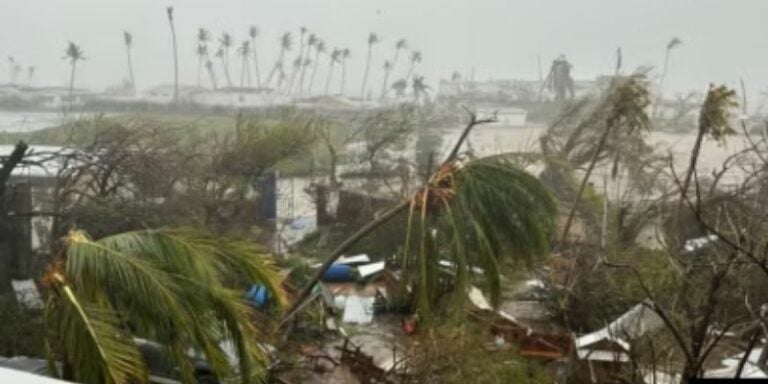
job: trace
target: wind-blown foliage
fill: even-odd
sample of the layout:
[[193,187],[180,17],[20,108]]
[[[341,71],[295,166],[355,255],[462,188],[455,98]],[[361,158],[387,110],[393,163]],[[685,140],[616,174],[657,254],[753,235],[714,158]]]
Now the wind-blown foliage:
[[[500,302],[500,266],[507,260],[528,261],[546,251],[554,225],[556,206],[549,193],[537,178],[519,168],[503,155],[463,163],[449,162],[436,172],[429,183],[412,197],[410,205],[408,232],[403,260],[404,280],[408,280],[412,269],[419,271],[416,278],[418,310],[423,319],[428,321],[438,292],[436,285],[440,259],[449,260],[455,265],[452,291],[456,300],[462,302],[471,281],[470,272],[474,268],[482,268],[483,284],[487,287],[494,305]],[[410,254],[415,249],[414,259]]]
[[247,242],[218,238],[194,230],[163,229],[128,232],[93,241],[83,232],[75,231],[66,236],[59,261],[50,267],[45,279],[51,293],[46,315],[50,330],[49,344],[61,348],[57,351],[64,362],[64,378],[87,383],[123,383],[133,379],[144,382],[147,374],[132,337],[148,338],[168,346],[170,356],[181,370],[184,381],[191,381],[194,371],[185,354],[191,349],[200,351],[207,359],[218,376],[225,377],[234,374],[220,345],[224,341],[231,341],[234,345],[243,382],[250,382],[265,359],[258,343],[259,331],[251,321],[252,309],[243,301],[240,287],[255,282],[264,283],[282,305],[284,301],[277,271],[259,249]]

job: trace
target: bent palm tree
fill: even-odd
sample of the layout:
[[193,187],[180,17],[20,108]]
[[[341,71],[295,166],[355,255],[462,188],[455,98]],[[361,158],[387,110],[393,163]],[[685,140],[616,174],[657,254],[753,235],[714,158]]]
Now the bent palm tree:
[[[578,191],[575,197],[565,224],[560,241],[561,246],[566,243],[572,222],[591,175],[604,149],[610,134],[617,134],[620,130],[622,135],[630,135],[636,132],[647,130],[649,126],[649,119],[646,109],[650,104],[645,74],[637,73],[626,77],[615,76],[600,106],[595,113],[607,113],[603,120],[604,128],[582,180]],[[594,121],[592,118],[587,121]]]
[[80,47],[73,42],[69,41],[65,53],[64,59],[68,61],[70,66],[70,76],[68,98],[68,112],[72,112],[73,99],[73,95],[77,63],[80,61],[86,60],[84,54]]
[[221,57],[223,69],[227,83],[228,87],[232,87],[232,83],[229,68],[229,56],[230,50],[234,44],[231,35],[225,32],[224,32],[219,40],[220,46]]
[[307,47],[305,52],[301,70],[300,78],[298,86],[299,93],[303,93],[304,89],[304,85],[306,69],[311,63],[310,55],[312,50],[316,45],[320,41],[314,33],[309,35],[307,42]]
[[415,103],[418,103],[422,96],[426,96],[430,88],[425,82],[424,77],[422,76],[414,75],[412,82],[412,89]]
[[384,98],[389,89],[389,76],[396,66],[399,56],[400,51],[407,48],[407,42],[405,39],[401,39],[396,42],[394,56],[391,62],[385,62],[385,70],[381,94],[381,98]]
[[340,85],[340,95],[344,94],[346,79],[346,62],[350,55],[350,51],[348,48],[344,48],[341,52],[340,59],[341,67],[342,71]]
[[[204,65],[209,75],[212,88],[217,90],[217,82],[215,73],[210,56],[210,52],[208,44],[211,39],[210,33],[205,28],[199,28],[197,33],[198,45],[198,50],[197,50],[200,60],[199,65]],[[198,71],[198,85],[200,85],[200,74]]]
[[280,87],[281,80],[280,79],[284,78],[284,71],[283,69],[284,65],[285,53],[291,50],[293,45],[292,37],[290,32],[285,32],[280,39],[280,53],[276,62],[270,73],[267,78],[265,85],[267,87],[270,85],[273,78],[276,73],[279,72],[278,85],[276,88]]
[[422,61],[422,55],[420,51],[413,51],[410,56],[410,65],[407,73],[405,77],[405,81],[408,82],[410,79],[412,75],[416,65]]
[[241,72],[240,87],[242,88],[246,85],[246,80],[249,87],[251,86],[251,82],[250,67],[248,61],[250,57],[251,52],[250,41],[244,40],[238,50],[238,54],[240,54],[242,61],[241,68]]
[[368,40],[368,53],[364,72],[362,81],[361,92],[361,101],[365,100],[365,95],[368,77],[369,76],[370,64],[372,59],[373,49],[373,45],[380,41],[379,37],[374,33],[370,33]]
[[211,58],[207,58],[205,64],[206,69],[209,74],[213,89],[216,90],[218,87],[213,62],[209,59]]
[[688,190],[693,177],[695,173],[702,143],[706,135],[719,142],[724,140],[725,136],[730,135],[735,133],[729,122],[732,109],[737,107],[736,96],[736,92],[722,85],[717,87],[710,85],[707,95],[700,111],[697,137],[692,150],[687,170],[681,185],[681,196],[677,208],[675,217],[678,217],[683,204],[687,197]]
[[247,382],[263,368],[264,357],[257,343],[259,333],[249,318],[254,313],[243,300],[240,288],[245,284],[256,282],[266,285],[281,304],[283,300],[278,274],[269,260],[249,243],[212,237],[204,233],[186,230],[145,230],[119,234],[94,241],[80,231],[71,232],[64,240],[65,245],[54,262],[47,270],[44,281],[50,292],[46,313],[49,345],[58,349],[53,352],[62,359],[65,379],[86,383],[108,383],[147,382],[147,371],[134,342],[133,337],[150,338],[167,346],[169,355],[181,372],[184,382],[194,382],[194,368],[185,355],[190,349],[202,352],[218,376],[225,377],[233,374],[221,345],[222,340],[233,342],[243,382]]
[[334,48],[331,53],[330,58],[329,69],[327,74],[324,92],[326,96],[329,94],[329,88],[333,74],[334,68],[335,68],[335,64],[339,62],[342,52],[339,48]]
[[132,62],[131,50],[133,45],[133,38],[131,33],[127,31],[124,31],[124,42],[126,51],[127,61],[127,67],[129,74],[130,83],[133,90],[135,91],[135,80]]
[[206,60],[208,56],[208,50],[206,45],[198,43],[197,49],[196,50],[196,54],[198,57],[197,80],[197,86],[201,88],[202,82],[202,73]]
[[478,120],[471,113],[471,120],[443,164],[411,198],[392,207],[378,216],[347,239],[335,249],[306,286],[283,318],[283,324],[293,316],[301,304],[310,294],[314,286],[336,259],[358,241],[392,219],[408,211],[404,250],[401,262],[403,269],[402,281],[406,283],[415,282],[419,314],[428,324],[437,295],[436,283],[440,259],[453,261],[453,294],[459,309],[469,284],[469,272],[475,267],[483,268],[484,279],[494,304],[498,304],[500,295],[500,263],[506,259],[525,260],[543,253],[547,247],[554,224],[556,205],[545,187],[533,176],[518,168],[506,156],[497,156],[471,161],[459,156],[459,150],[474,126],[495,121],[491,119]]
[[308,87],[308,93],[311,94],[313,86],[319,65],[320,59],[320,55],[326,51],[325,43],[320,39],[315,46],[315,55],[314,64],[313,68]]

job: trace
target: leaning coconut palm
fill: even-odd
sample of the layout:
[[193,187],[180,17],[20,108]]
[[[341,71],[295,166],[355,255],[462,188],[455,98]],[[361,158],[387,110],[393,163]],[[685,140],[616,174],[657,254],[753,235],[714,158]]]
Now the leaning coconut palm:
[[198,57],[197,80],[197,86],[200,87],[202,86],[202,73],[206,60],[208,56],[208,50],[206,45],[198,43],[197,49],[196,50],[196,54]]
[[373,46],[380,41],[379,37],[374,33],[370,33],[368,39],[368,53],[364,72],[362,81],[361,92],[361,101],[365,100],[366,87],[370,69],[370,64],[372,60],[373,50]]
[[730,118],[732,110],[738,106],[735,91],[730,89],[723,85],[716,87],[711,83],[708,92],[700,111],[697,137],[692,150],[688,167],[680,188],[681,190],[681,196],[676,211],[677,217],[687,196],[693,176],[696,172],[696,168],[703,139],[707,136],[716,141],[721,142],[726,136],[736,133],[730,124]]
[[[500,304],[501,278],[500,266],[509,261],[530,262],[534,257],[545,255],[554,226],[556,206],[548,191],[537,178],[518,168],[509,158],[498,156],[470,161],[460,158],[444,165],[431,177],[430,182],[414,195],[409,202],[408,229],[401,264],[403,268],[403,282],[413,284],[416,288],[417,310],[421,320],[429,324],[435,305],[440,297],[437,284],[441,260],[448,260],[452,266],[452,309],[462,311],[470,282],[480,283],[489,292],[492,305]],[[472,270],[482,270],[482,277],[479,281],[471,277]]]
[[52,348],[51,358],[61,359],[65,379],[86,383],[107,383],[148,382],[147,370],[137,350],[134,337],[150,338],[168,347],[168,356],[179,369],[185,382],[195,382],[194,368],[187,358],[188,350],[200,351],[210,363],[216,375],[223,378],[233,375],[233,371],[221,346],[223,342],[232,342],[238,361],[238,370],[244,384],[263,371],[264,356],[258,344],[259,332],[251,321],[253,311],[242,299],[241,288],[257,281],[275,294],[278,304],[284,301],[277,271],[263,254],[250,243],[213,237],[197,231],[164,229],[129,232],[94,240],[81,231],[73,231],[66,237],[54,263],[47,270],[44,281],[50,292],[46,313],[48,345]]
[[392,61],[385,61],[384,70],[384,77],[383,81],[381,94],[381,98],[384,98],[389,89],[389,76],[396,66],[399,56],[400,51],[407,48],[407,42],[405,39],[401,39],[396,42],[395,48],[395,52]]
[[327,74],[324,92],[326,96],[329,94],[329,89],[335,66],[336,63],[340,62],[340,58],[342,53],[343,52],[339,49],[335,47],[331,53],[330,58],[329,69]]
[[346,80],[346,64],[347,60],[350,56],[351,52],[348,48],[344,48],[341,52],[340,57],[341,70],[340,89],[340,95],[344,95]]
[[644,73],[636,73],[628,76],[615,76],[612,81],[600,106],[596,109],[597,113],[604,113],[604,116],[595,117],[595,119],[601,119],[604,126],[603,131],[595,148],[569,212],[560,241],[561,246],[566,243],[572,222],[574,218],[590,177],[606,145],[609,136],[614,135],[630,136],[637,132],[641,132],[649,129],[649,118],[646,110],[650,103],[647,78]]
[[131,88],[135,91],[135,80],[132,62],[131,50],[133,45],[133,38],[131,33],[125,30],[123,34],[126,52],[127,60],[127,69],[128,69]]
[[224,32],[219,40],[220,47],[223,70],[228,87],[232,87],[232,83],[229,69],[230,63],[229,59],[230,55],[229,56],[230,51],[233,46],[234,42],[230,34]]
[[208,58],[205,63],[205,65],[206,69],[209,74],[211,83],[214,90],[218,89],[217,82],[217,78],[216,78],[214,66],[212,61]]
[[319,65],[320,59],[321,54],[325,53],[326,49],[325,44],[321,39],[315,44],[315,55],[314,64],[313,68],[308,87],[308,93],[311,94],[313,86]]
[[420,63],[422,60],[422,55],[420,51],[413,51],[410,56],[410,65],[407,73],[405,77],[406,82],[408,82],[413,74],[416,64]]
[[72,112],[73,100],[73,95],[77,63],[80,61],[86,60],[84,54],[80,47],[73,42],[69,41],[63,59],[68,60],[70,67],[70,76],[68,98],[68,112]]
[[299,93],[303,93],[304,89],[304,85],[306,69],[311,62],[310,56],[311,52],[316,45],[319,41],[316,35],[313,33],[308,36],[307,42],[307,47],[304,55],[303,64],[301,70],[298,87]]
[[421,188],[408,200],[395,205],[364,226],[335,249],[306,286],[283,318],[283,324],[292,317],[305,299],[309,297],[315,285],[335,260],[358,241],[389,221],[407,212],[407,227],[404,237],[405,246],[401,262],[403,273],[401,281],[415,284],[420,319],[429,324],[435,302],[438,298],[437,279],[440,261],[444,259],[452,262],[453,308],[463,309],[462,302],[472,280],[469,271],[477,267],[484,269],[481,283],[489,290],[493,304],[498,304],[500,296],[500,264],[509,260],[524,260],[545,253],[554,224],[556,205],[545,187],[533,176],[520,169],[503,155],[471,161],[459,155],[459,150],[473,127],[496,119],[477,120],[471,113],[471,120],[446,160]]
[[175,104],[178,105],[180,100],[179,99],[179,71],[178,58],[177,41],[175,28],[174,21],[174,8],[170,6],[166,8],[167,13],[167,17],[169,24],[171,33],[172,41],[173,54],[174,66],[174,95],[173,99]]
[[408,86],[408,82],[404,79],[400,79],[392,84],[392,88],[395,92],[396,97],[400,98],[405,97]]
[[[200,60],[201,60],[199,64],[204,64],[209,76],[210,82],[213,89],[217,89],[217,81],[214,68],[213,67],[208,44],[212,38],[210,34],[205,28],[199,28],[197,33],[198,45],[198,50],[197,50]],[[198,86],[200,83],[200,75],[198,72]]]
[[283,90],[283,93],[290,94],[294,84],[297,76],[303,66],[303,62],[301,57],[297,57],[292,64],[292,71],[290,76],[287,81],[286,86]]
[[426,84],[423,76],[414,75],[412,82],[412,90],[415,102],[418,103],[421,99],[422,96],[426,96],[428,91],[429,91],[430,87]]
[[276,74],[279,72],[277,89],[279,89],[281,84],[284,77],[284,71],[283,69],[284,65],[285,53],[291,50],[293,45],[292,37],[290,32],[285,32],[280,39],[280,53],[276,62],[274,66],[270,72],[267,78],[265,83],[265,87],[269,87],[274,76]]
[[254,74],[256,78],[256,82],[257,88],[261,88],[261,77],[258,63],[258,59],[256,41],[257,36],[258,38],[259,31],[256,26],[251,26],[249,29],[249,35],[251,43],[251,47],[253,55]]
[[238,53],[241,57],[242,60],[241,69],[240,87],[243,88],[247,80],[247,84],[250,88],[251,84],[251,78],[249,60],[251,56],[251,52],[250,41],[245,40],[238,49]]

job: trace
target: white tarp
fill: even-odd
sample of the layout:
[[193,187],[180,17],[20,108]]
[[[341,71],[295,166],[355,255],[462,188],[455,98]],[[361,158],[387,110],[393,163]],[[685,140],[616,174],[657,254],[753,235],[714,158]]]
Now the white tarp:
[[343,315],[342,320],[344,323],[365,324],[371,323],[373,319],[373,307],[375,299],[372,297],[366,298],[354,295],[347,298]]
[[361,265],[357,267],[360,277],[363,278],[367,277],[379,272],[383,271],[385,268],[385,261],[378,262],[369,264]]
[[348,264],[369,263],[371,260],[367,254],[359,254],[361,255],[346,256],[342,256],[337,259],[333,264]]

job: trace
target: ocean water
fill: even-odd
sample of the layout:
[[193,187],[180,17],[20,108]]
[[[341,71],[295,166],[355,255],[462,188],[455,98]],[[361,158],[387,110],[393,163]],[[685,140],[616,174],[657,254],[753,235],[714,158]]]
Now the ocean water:
[[0,133],[6,133],[29,132],[55,126],[60,124],[62,120],[62,114],[51,112],[37,112],[15,111],[0,111]]

